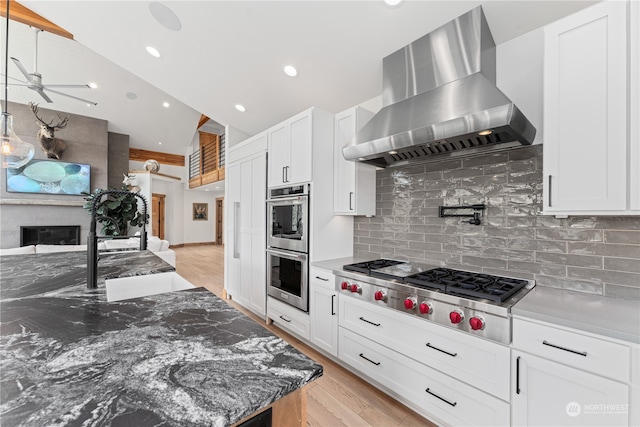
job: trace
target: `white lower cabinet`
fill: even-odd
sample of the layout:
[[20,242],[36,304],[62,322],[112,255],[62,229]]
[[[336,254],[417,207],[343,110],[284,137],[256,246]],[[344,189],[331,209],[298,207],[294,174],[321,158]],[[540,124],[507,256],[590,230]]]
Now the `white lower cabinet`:
[[504,426],[509,425],[509,404],[414,360],[348,330],[340,326],[339,331],[339,358],[377,383],[404,398],[436,421],[450,425],[471,425]]
[[398,352],[445,373],[508,402],[510,393],[510,349],[506,346],[444,327],[412,316],[348,297],[341,297],[339,311],[340,325],[381,344],[392,348]]
[[310,335],[310,324],[309,315],[291,306],[273,298],[269,297],[267,299],[267,318],[282,329],[307,341],[309,341]]
[[512,402],[513,412],[513,425],[520,426],[625,426],[629,425],[628,405],[629,401],[629,386],[621,383],[522,352],[513,351],[513,362],[515,382]]
[[512,424],[518,426],[634,426],[630,395],[630,368],[632,349],[630,345],[550,324],[514,318],[512,366]]
[[335,276],[329,271],[311,267],[310,272],[309,312],[310,318],[310,342],[327,353],[335,357],[338,355],[338,318],[337,314],[338,304],[338,297],[335,288]]

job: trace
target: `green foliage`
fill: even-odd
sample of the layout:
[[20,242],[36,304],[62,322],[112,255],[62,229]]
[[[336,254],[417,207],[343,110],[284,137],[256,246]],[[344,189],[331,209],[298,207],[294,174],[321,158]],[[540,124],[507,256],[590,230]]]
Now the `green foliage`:
[[[112,195],[102,196],[100,201],[96,207],[96,221],[102,225],[102,235],[111,236],[126,236],[130,226],[141,226],[148,223],[149,219],[149,215],[143,216],[140,208],[139,212],[137,203],[140,199],[132,194],[128,193],[123,195]],[[96,189],[92,194],[86,193],[85,202],[83,206],[91,216],[91,207],[98,193],[104,190]],[[120,190],[129,191],[128,186],[124,185]],[[100,217],[105,217],[112,218],[115,222],[102,218]],[[115,188],[108,188],[108,190],[119,190]]]

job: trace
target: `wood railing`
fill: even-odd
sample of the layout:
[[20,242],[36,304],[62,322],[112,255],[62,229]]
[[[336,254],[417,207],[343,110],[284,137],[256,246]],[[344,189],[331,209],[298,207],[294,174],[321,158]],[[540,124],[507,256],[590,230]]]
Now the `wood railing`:
[[225,179],[224,135],[221,136],[204,132],[199,132],[199,149],[189,156],[189,188],[194,188],[211,183]]

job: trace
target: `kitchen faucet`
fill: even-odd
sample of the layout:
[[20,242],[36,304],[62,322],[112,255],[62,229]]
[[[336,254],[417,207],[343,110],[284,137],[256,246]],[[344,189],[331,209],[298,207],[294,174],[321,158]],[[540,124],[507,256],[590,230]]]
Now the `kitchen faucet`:
[[142,229],[140,233],[140,250],[146,250],[147,244],[146,226],[147,210],[147,201],[141,194],[123,190],[102,190],[95,195],[91,205],[91,217],[90,230],[87,239],[87,289],[97,289],[97,273],[98,253],[97,249],[98,239],[112,236],[98,236],[96,233],[96,224],[97,220],[107,220],[113,223],[119,229],[117,222],[114,218],[105,216],[96,216],[96,209],[104,195],[112,195],[123,196],[129,194],[137,197],[141,199],[143,203],[143,216],[144,220],[142,224]]

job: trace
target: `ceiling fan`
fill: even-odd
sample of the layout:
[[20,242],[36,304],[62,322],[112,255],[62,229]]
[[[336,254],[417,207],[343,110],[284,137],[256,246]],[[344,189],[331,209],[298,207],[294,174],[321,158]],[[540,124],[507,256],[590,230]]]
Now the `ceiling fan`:
[[42,84],[42,75],[37,71],[38,57],[38,35],[42,30],[37,28],[33,28],[35,31],[35,55],[34,57],[35,69],[33,73],[29,73],[19,60],[11,56],[11,59],[28,81],[23,81],[13,78],[12,79],[22,82],[20,84],[12,83],[8,85],[19,86],[25,86],[35,91],[44,99],[49,103],[53,102],[49,96],[44,92],[46,91],[81,101],[95,106],[98,103],[88,100],[64,93],[52,88],[90,88],[90,86],[86,84],[77,85],[61,84]]

